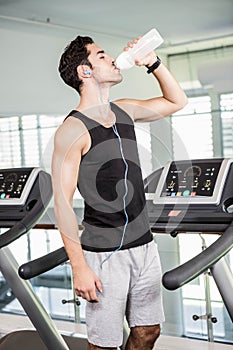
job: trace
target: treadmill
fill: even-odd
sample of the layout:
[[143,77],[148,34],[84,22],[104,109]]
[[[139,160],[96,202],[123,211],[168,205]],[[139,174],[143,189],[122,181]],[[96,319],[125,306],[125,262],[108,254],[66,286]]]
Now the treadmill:
[[0,339],[0,350],[11,350],[21,348],[25,350],[44,350],[73,350],[87,350],[87,338],[82,338],[65,336],[61,336],[53,322],[31,286],[30,282],[23,280],[18,274],[19,265],[8,247],[8,245],[28,232],[38,222],[45,212],[52,196],[52,188],[50,175],[40,168],[13,168],[13,169],[0,169],[0,227],[8,229],[4,233],[0,235],[0,270],[13,293],[19,301],[36,329],[36,331],[23,330],[8,334]]
[[[216,158],[212,159],[170,161],[162,168],[155,171],[146,178],[144,183],[151,230],[155,233],[167,233],[174,237],[179,233],[192,232],[217,233],[221,236],[210,246],[188,262],[169,271],[163,275],[163,286],[171,291],[179,288],[210,268],[227,310],[233,322],[233,302],[232,298],[233,288],[233,278],[231,270],[224,258],[233,246],[233,159]],[[39,258],[21,265],[18,271],[21,278],[26,280],[37,276],[42,273],[46,272],[69,259],[63,247]],[[126,342],[127,333],[123,341]]]
[[233,275],[225,256],[233,247],[233,159],[214,158],[216,159],[202,159],[170,161],[162,168],[155,171],[145,180],[145,188],[150,225],[153,232],[170,234],[174,238],[180,233],[214,233],[219,234],[219,238],[207,248],[204,243],[202,252],[182,265],[164,273],[162,280],[164,287],[169,290],[176,290],[205,272],[206,315],[199,316],[193,315],[194,320],[201,318],[206,319],[208,340],[213,341],[213,323],[218,322],[211,312],[208,276],[208,269],[216,284],[231,320],[233,323]]

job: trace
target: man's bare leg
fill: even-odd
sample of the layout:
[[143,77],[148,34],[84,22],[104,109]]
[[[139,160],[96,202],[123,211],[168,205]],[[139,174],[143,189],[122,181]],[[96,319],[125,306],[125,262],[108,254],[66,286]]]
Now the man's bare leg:
[[152,326],[140,326],[132,327],[130,333],[129,337],[127,341],[125,350],[149,350],[153,349],[155,342],[158,338],[160,334],[160,325],[154,325]]

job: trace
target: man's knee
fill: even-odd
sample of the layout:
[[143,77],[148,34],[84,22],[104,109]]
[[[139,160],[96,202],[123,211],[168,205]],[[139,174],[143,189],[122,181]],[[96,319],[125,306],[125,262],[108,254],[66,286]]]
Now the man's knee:
[[138,326],[131,328],[131,334],[132,336],[138,344],[142,344],[142,349],[143,347],[147,348],[152,349],[154,345],[155,341],[156,341],[160,334],[160,325],[155,325],[151,326]]

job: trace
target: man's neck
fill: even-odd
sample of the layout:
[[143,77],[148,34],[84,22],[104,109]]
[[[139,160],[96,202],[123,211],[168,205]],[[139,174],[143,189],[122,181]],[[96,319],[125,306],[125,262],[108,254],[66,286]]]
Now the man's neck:
[[80,101],[79,104],[76,109],[83,112],[88,115],[94,115],[100,118],[107,119],[109,115],[109,113],[111,109],[109,102],[109,87],[97,86],[89,86],[89,88],[84,88],[81,93],[80,97]]
[[111,105],[108,101],[105,103],[101,103],[97,100],[98,104],[93,100],[86,103],[81,99],[79,104],[76,109],[88,117],[107,127],[111,126],[112,125],[116,122],[116,117],[114,113],[111,109]]
[[92,82],[88,85],[83,86],[80,97],[80,104],[84,105],[85,107],[98,105],[101,104],[107,104],[109,100],[110,87],[109,83],[101,84],[96,81],[97,80],[92,80],[94,81]]

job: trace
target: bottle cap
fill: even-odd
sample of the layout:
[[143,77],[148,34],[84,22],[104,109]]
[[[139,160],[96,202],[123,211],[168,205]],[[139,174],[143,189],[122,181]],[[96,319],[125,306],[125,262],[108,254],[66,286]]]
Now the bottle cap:
[[124,69],[128,69],[134,66],[134,62],[133,58],[129,55],[127,51],[123,51],[116,59],[115,64],[117,68],[124,70]]

